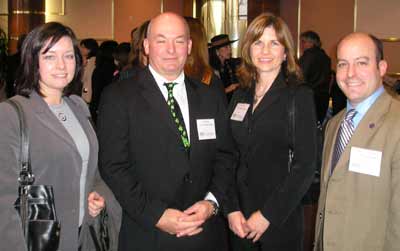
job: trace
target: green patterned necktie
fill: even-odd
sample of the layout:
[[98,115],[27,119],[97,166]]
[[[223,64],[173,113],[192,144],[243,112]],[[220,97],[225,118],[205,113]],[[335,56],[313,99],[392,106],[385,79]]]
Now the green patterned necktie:
[[190,144],[185,126],[180,108],[173,95],[173,89],[174,87],[177,83],[170,82],[172,83],[167,83],[163,84],[166,86],[168,92],[168,96],[167,103],[173,119],[175,123],[177,126],[185,150],[187,150],[190,148]]

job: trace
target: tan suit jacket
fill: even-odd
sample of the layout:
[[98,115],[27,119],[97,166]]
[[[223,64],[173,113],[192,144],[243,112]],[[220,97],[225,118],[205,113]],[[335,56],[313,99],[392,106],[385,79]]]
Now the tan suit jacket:
[[[329,177],[333,149],[340,124],[344,117],[345,110],[341,112],[329,122],[326,129],[321,178],[321,192],[319,202],[316,225],[315,245],[314,250],[335,251],[383,251],[400,250],[400,107],[400,102],[385,91],[370,108],[360,122],[337,164],[331,177]],[[349,161],[351,147],[359,147],[383,152],[382,156],[379,177],[349,171]]]

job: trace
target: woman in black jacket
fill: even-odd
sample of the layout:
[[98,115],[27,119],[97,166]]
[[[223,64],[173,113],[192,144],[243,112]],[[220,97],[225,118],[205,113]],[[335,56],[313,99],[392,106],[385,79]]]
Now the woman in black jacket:
[[[245,35],[242,45],[242,58],[243,62],[239,70],[240,82],[240,87],[234,94],[230,104],[231,127],[237,146],[240,151],[240,161],[237,172],[237,183],[235,189],[232,189],[232,203],[228,217],[230,227],[235,234],[243,239],[234,236],[232,245],[234,250],[288,250],[292,251],[302,250],[303,228],[303,213],[301,201],[312,181],[316,164],[316,118],[312,91],[301,84],[301,74],[295,59],[292,37],[288,28],[282,19],[271,14],[266,13],[259,16],[251,23]],[[293,124],[289,122],[289,115],[293,99],[295,99],[293,141],[289,134],[289,129]],[[289,166],[289,147],[293,143],[294,158]]]

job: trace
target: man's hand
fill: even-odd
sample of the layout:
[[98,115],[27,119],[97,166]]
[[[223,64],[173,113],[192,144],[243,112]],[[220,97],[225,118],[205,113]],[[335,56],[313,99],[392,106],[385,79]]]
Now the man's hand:
[[247,235],[247,239],[253,239],[253,243],[259,240],[261,236],[268,228],[270,224],[270,223],[262,214],[259,210],[255,212],[254,212],[247,221],[247,225],[249,229],[249,234]]
[[90,216],[95,217],[104,209],[105,205],[105,201],[103,197],[96,192],[94,191],[95,192],[91,192],[88,196],[88,207],[89,215],[92,215]]
[[201,232],[202,229],[200,227],[204,222],[204,220],[183,221],[179,219],[187,217],[189,216],[179,210],[173,209],[166,209],[156,225],[159,229],[172,235],[174,235],[180,232],[182,232],[186,230],[190,230],[191,233],[197,233]]
[[[206,200],[202,200],[202,201],[197,202],[183,212],[186,216],[180,218],[179,221],[184,222],[192,222],[201,221],[204,223],[208,218],[212,216],[214,208],[212,203]],[[182,231],[177,234],[177,237],[187,236],[191,236],[197,234],[198,232],[199,234],[198,229],[187,229],[184,231]]]
[[229,228],[238,236],[241,238],[244,238],[249,232],[249,230],[246,223],[246,220],[241,211],[236,211],[229,214],[228,215]]

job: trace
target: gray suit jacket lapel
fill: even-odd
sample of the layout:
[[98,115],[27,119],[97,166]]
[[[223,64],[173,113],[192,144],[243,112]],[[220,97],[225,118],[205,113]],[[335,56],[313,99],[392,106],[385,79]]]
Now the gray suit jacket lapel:
[[79,155],[78,151],[74,142],[72,138],[65,128],[60,122],[57,118],[52,112],[45,101],[36,92],[32,92],[30,96],[32,100],[32,108],[37,114],[38,119],[44,127],[46,127],[56,135],[68,145]]

